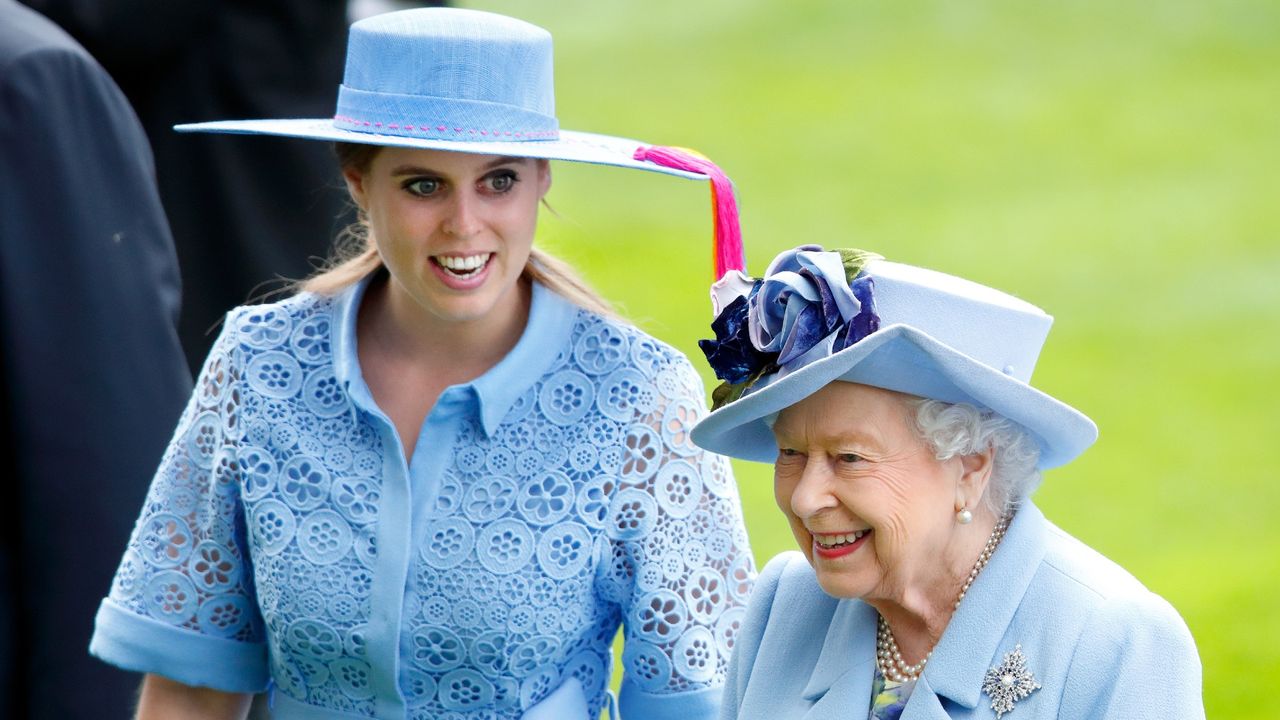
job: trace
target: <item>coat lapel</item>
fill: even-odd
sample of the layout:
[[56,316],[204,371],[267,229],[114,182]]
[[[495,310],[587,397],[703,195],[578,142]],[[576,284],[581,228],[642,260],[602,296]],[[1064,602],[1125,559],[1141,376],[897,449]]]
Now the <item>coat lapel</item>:
[[831,619],[821,652],[803,692],[804,699],[814,703],[803,717],[807,720],[825,718],[865,716],[869,707],[875,652],[876,612],[869,606],[857,600],[842,600]]
[[1000,650],[1000,645],[1046,552],[1045,521],[1038,507],[1026,500],[1017,512],[1004,539],[987,566],[975,581],[944,632],[904,712],[903,720],[944,717],[940,696],[971,711],[982,700],[981,687],[985,673]]
[[927,677],[920,677],[902,714],[900,720],[949,720],[950,716],[943,707],[942,699],[929,683]]

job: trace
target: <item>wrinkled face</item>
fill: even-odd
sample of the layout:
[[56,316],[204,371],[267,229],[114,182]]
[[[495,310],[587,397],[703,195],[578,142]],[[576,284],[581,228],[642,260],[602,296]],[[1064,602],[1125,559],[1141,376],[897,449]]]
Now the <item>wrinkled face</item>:
[[779,449],[775,470],[775,498],[824,590],[833,597],[899,601],[908,594],[939,580],[936,576],[945,571],[944,557],[954,529],[957,488],[964,468],[960,458],[940,462],[913,428],[913,413],[904,394],[858,384],[836,381],[780,413],[773,429]]
[[452,322],[475,321],[513,310],[518,302],[516,283],[530,254],[536,224],[538,203],[550,187],[550,169],[544,160],[388,147],[380,149],[364,171],[350,167],[343,172],[354,200],[367,214],[372,237],[391,278],[388,290],[442,320]]

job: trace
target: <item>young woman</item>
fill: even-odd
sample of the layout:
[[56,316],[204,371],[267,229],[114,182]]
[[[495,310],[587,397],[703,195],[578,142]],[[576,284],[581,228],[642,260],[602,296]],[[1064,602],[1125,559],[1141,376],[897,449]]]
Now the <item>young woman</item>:
[[727,661],[754,573],[733,481],[725,459],[698,451],[687,434],[704,410],[701,384],[684,356],[618,319],[561,263],[532,248],[539,204],[551,185],[549,158],[605,163],[697,177],[714,166],[692,157],[619,139],[558,130],[552,111],[550,37],[538,28],[502,16],[453,9],[421,9],[382,15],[353,25],[336,119],[212,123],[187,129],[274,134],[336,141],[346,184],[362,215],[366,244],[284,301],[230,312],[160,469],[97,625],[91,651],[108,662],[146,673],[139,717],[244,717],[250,694],[269,688],[275,718],[595,718],[606,704],[612,637],[625,626],[623,717],[715,717]]

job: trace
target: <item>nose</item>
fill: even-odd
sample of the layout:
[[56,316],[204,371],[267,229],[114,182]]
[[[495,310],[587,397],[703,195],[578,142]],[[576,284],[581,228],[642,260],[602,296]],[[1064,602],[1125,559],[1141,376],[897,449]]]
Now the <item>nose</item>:
[[458,238],[470,238],[479,232],[482,225],[479,213],[480,209],[477,198],[471,193],[466,191],[458,191],[451,194],[449,205],[441,226],[445,233]]
[[803,519],[812,517],[837,506],[838,502],[831,490],[831,470],[824,455],[814,454],[807,458],[803,469],[792,491],[790,499],[790,507],[797,517]]

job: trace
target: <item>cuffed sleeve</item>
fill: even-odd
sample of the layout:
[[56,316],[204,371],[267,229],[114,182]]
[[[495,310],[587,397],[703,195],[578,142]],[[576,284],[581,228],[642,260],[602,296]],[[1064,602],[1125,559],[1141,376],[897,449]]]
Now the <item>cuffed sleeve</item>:
[[135,670],[158,673],[187,684],[227,691],[251,691],[264,687],[268,679],[263,627],[256,600],[241,495],[244,460],[234,446],[241,432],[237,417],[240,373],[235,360],[238,343],[231,315],[204,368],[157,472],[107,598],[99,612],[90,651],[105,661]]
[[619,704],[621,715],[624,719],[639,718],[714,718],[718,716],[720,709],[722,686],[718,685],[697,690],[674,693],[653,693],[642,690],[630,679],[624,679],[620,689]]
[[[192,686],[212,687],[229,692],[258,692],[264,689],[268,673],[265,643],[249,643],[191,633],[137,614],[121,607],[108,598],[103,600],[95,619],[95,631],[90,647],[90,653],[122,668],[142,673],[155,673]],[[172,653],[169,648],[184,648],[182,653]]]

